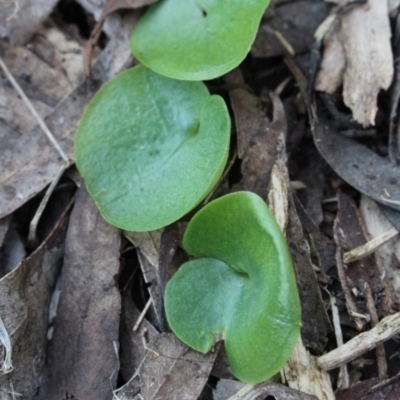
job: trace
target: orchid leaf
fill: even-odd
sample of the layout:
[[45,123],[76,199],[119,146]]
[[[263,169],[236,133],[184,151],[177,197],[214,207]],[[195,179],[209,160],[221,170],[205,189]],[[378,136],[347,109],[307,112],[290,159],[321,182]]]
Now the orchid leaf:
[[166,315],[171,328],[183,342],[194,349],[203,353],[209,352],[217,338],[223,338],[232,373],[245,383],[256,383],[266,380],[281,369],[290,355],[299,337],[301,318],[300,304],[293,270],[286,242],[276,222],[262,199],[255,194],[248,192],[237,192],[215,200],[199,211],[190,222],[185,233],[183,244],[188,253],[198,258],[184,264],[169,282],[166,289],[165,300]]
[[146,231],[158,229],[179,219],[197,205],[211,190],[223,172],[228,155],[230,135],[230,117],[224,102],[220,96],[210,95],[204,83],[178,81],[157,74],[141,65],[119,75],[103,86],[93,99],[85,111],[78,128],[75,144],[76,164],[85,181],[89,192],[97,204],[103,217],[111,224],[128,231]]
[[131,39],[131,49],[136,58],[143,64],[160,74],[177,79],[188,80],[209,80],[222,75],[236,67],[246,56],[255,38],[262,15],[269,4],[270,0],[162,0],[150,8],[137,24]]

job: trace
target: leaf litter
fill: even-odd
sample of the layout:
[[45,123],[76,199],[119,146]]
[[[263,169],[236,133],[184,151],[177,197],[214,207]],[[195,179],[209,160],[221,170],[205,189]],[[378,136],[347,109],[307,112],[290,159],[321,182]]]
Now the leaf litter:
[[[72,397],[90,399],[197,399],[334,398],[350,400],[399,397],[398,371],[391,338],[398,330],[400,259],[397,231],[400,227],[398,80],[399,1],[303,1],[275,1],[265,14],[249,56],[237,69],[221,79],[208,83],[210,91],[228,98],[235,124],[231,146],[239,155],[212,196],[244,189],[256,192],[278,209],[292,253],[303,310],[302,338],[277,382],[250,386],[233,381],[223,357],[223,344],[205,356],[188,349],[168,332],[163,313],[163,294],[167,281],[187,258],[180,242],[189,216],[158,233],[128,234],[128,240],[102,220],[80,181],[70,180],[74,172],[70,167],[57,182],[53,181],[65,163],[6,76],[1,74],[0,97],[0,317],[5,327],[0,326],[1,399],[59,398]],[[3,61],[72,164],[72,145],[78,119],[99,85],[134,63],[129,48],[129,37],[144,7],[153,2],[121,0],[0,1],[0,50]],[[54,182],[54,189],[40,219],[35,243],[28,240],[29,225],[43,197],[45,187]],[[60,4],[80,6],[83,18],[93,32],[92,39],[80,35],[78,17],[67,23]],[[393,230],[394,237],[363,255],[365,244]],[[382,353],[365,353],[385,341],[388,378],[381,374]],[[343,384],[329,366],[347,366],[349,380]],[[344,255],[356,249],[362,253],[357,261],[343,262]],[[316,45],[314,34],[324,22],[329,28]],[[344,344],[338,346],[332,336],[333,327],[341,332]],[[75,184],[80,185],[71,217],[69,211]],[[87,76],[89,62],[85,50],[90,45],[92,77]],[[336,305],[336,321],[330,320],[332,304],[332,295]],[[270,185],[276,193],[268,200]]]

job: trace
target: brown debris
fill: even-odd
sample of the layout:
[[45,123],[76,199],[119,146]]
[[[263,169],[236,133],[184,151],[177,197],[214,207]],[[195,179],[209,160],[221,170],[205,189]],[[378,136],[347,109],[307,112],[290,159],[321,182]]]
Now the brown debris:
[[[380,317],[388,315],[391,307],[390,294],[385,280],[382,266],[376,262],[374,255],[367,256],[360,260],[352,262],[348,264],[343,264],[343,255],[346,251],[359,246],[367,241],[361,219],[353,199],[340,192],[338,194],[338,211],[334,227],[335,239],[337,246],[337,263],[339,276],[349,312],[353,317],[358,330],[362,330],[369,321],[366,308],[365,297],[366,284],[370,287],[373,295],[379,296],[382,300],[377,303],[377,312]],[[363,314],[366,318],[362,318]]]
[[143,365],[140,372],[141,382],[141,391],[142,395],[146,400],[167,399],[197,400],[207,380],[217,353],[218,343],[214,350],[204,355],[189,348],[181,342],[172,334],[165,333],[160,335],[149,344],[147,354]]
[[[238,152],[239,158],[243,158],[241,167],[243,179],[243,188],[256,193],[265,199],[268,193],[268,186],[272,168],[276,159],[276,145],[278,138],[281,134],[286,135],[286,118],[283,105],[278,96],[271,93],[270,97],[273,104],[273,120],[269,121],[260,99],[251,93],[245,88],[239,88],[230,91],[230,97],[235,116],[238,139]],[[229,84],[240,84],[243,80],[238,69],[225,76],[225,81]]]
[[84,187],[79,190],[69,224],[66,242],[65,257],[60,290],[61,294],[54,326],[54,333],[47,354],[46,366],[39,396],[40,399],[63,398],[66,393],[80,399],[110,399],[117,378],[118,362],[116,351],[118,344],[119,318],[121,303],[115,280],[119,270],[120,232],[107,224],[99,214],[97,208]]
[[[66,224],[65,215],[59,222],[53,232],[43,244],[32,254],[21,262],[15,270],[0,279],[0,317],[11,340],[10,360],[13,370],[6,374],[0,373],[0,399],[9,399],[9,394],[13,391],[20,394],[23,399],[29,399],[35,394],[40,384],[40,379],[42,375],[46,355],[49,305],[51,296],[59,270],[59,265],[64,253],[64,240]],[[2,341],[0,344],[0,352],[2,358],[4,349]]]

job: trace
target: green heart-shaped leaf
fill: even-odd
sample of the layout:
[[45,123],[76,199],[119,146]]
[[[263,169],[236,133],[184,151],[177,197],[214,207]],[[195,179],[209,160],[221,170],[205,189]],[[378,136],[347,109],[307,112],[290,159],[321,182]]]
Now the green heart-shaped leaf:
[[189,223],[183,241],[186,251],[200,259],[185,263],[168,283],[165,296],[166,315],[171,328],[178,337],[189,346],[203,353],[208,352],[213,345],[215,336],[221,334],[224,340],[231,371],[241,380],[248,383],[257,383],[265,380],[280,370],[290,355],[299,337],[301,318],[300,304],[291,261],[284,237],[264,201],[258,196],[249,192],[237,192],[215,200],[198,212]]
[[75,152],[77,167],[84,178],[88,189],[98,206],[102,215],[109,223],[123,229],[133,231],[145,231],[157,229],[176,221],[199,203],[209,192],[222,174],[228,155],[230,132],[230,118],[223,99],[215,95],[211,96],[203,83],[179,81],[159,75],[144,67],[139,66],[120,74],[101,88],[85,111],[78,128],[75,144]]
[[224,74],[238,65],[246,56],[254,40],[262,15],[269,4],[270,0],[163,0],[152,6],[141,19],[134,30],[131,41],[131,50],[141,63],[160,74],[178,79],[189,80],[206,80],[215,78]]

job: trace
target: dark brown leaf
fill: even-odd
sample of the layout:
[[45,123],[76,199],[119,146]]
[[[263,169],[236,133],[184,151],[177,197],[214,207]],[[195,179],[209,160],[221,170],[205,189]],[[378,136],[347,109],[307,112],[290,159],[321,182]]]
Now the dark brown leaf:
[[338,211],[334,227],[335,240],[337,245],[337,262],[339,277],[350,314],[352,314],[358,330],[362,330],[366,325],[367,321],[354,315],[354,313],[363,314],[367,313],[365,301],[365,285],[368,284],[371,289],[373,295],[378,295],[382,300],[376,304],[379,317],[387,316],[390,312],[391,304],[391,298],[389,290],[384,278],[383,268],[376,262],[375,255],[371,255],[345,265],[343,262],[343,253],[366,243],[365,229],[362,223],[361,218],[354,202],[351,198],[340,192],[338,194]]
[[[276,160],[276,148],[277,138],[282,134],[286,135],[286,119],[284,110],[281,100],[275,95],[271,94],[271,99],[273,103],[273,122],[269,121],[260,99],[244,88],[240,88],[230,91],[230,95],[233,111],[234,109],[238,141],[238,157],[243,159],[241,165],[244,189],[254,192],[266,199],[268,192],[268,186],[272,168]],[[227,75],[225,79],[228,84],[240,83],[243,79],[240,75],[239,69]]]
[[100,215],[97,208],[83,186],[78,193],[75,206],[70,219],[66,243],[66,252],[60,289],[61,294],[54,326],[54,334],[49,346],[43,382],[40,391],[39,399],[62,399],[67,394],[78,399],[109,400],[112,396],[112,390],[116,382],[118,365],[116,349],[118,343],[119,317],[121,306],[120,295],[116,286],[115,277],[119,270],[119,258],[120,236],[119,231],[106,223]]

